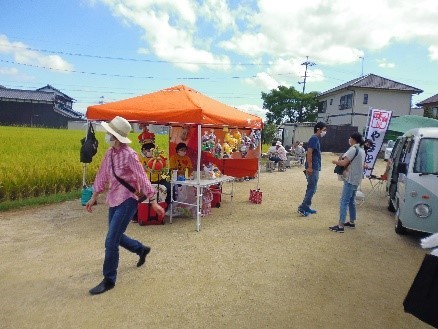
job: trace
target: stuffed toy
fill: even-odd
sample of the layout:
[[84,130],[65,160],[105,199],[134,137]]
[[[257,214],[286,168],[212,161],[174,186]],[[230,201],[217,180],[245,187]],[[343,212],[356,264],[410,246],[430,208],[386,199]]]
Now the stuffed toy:
[[155,134],[149,132],[146,124],[140,124],[139,126],[142,130],[142,134],[141,132],[138,136],[138,139],[140,144],[153,143],[155,144]]

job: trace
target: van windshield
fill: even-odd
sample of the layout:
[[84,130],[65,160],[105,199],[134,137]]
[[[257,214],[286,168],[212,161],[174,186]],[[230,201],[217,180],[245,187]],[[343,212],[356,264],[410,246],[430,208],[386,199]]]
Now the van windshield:
[[424,173],[433,174],[438,173],[438,138],[423,138],[420,142],[417,154],[415,161],[414,170],[412,170],[416,173]]

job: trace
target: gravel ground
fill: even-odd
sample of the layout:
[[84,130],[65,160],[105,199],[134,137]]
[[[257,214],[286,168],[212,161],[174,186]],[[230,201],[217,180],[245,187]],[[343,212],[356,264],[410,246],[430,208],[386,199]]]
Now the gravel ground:
[[[249,189],[256,187],[256,180],[235,183],[235,196],[232,208],[228,197],[223,197],[222,206],[203,219],[201,231],[196,233],[194,219],[174,219],[173,224],[154,226],[129,225],[128,234],[151,246],[152,251],[143,267],[136,268],[137,256],[122,250],[116,288],[102,295],[90,297],[88,290],[100,282],[106,229],[107,207],[101,201],[91,214],[85,213],[78,200],[32,209],[0,213],[0,308],[0,328],[288,328],[429,328],[425,324],[403,311],[402,303],[426,252],[419,247],[420,233],[401,237],[394,233],[394,216],[386,210],[387,202],[384,194],[370,196],[359,206],[357,228],[338,235],[327,228],[337,223],[341,184],[333,173],[330,161],[338,156],[325,152],[318,191],[313,200],[318,213],[307,218],[299,217],[295,210],[304,196],[305,180],[301,168],[294,167],[285,172],[261,173],[260,187],[263,192],[263,202],[259,206],[248,202]],[[385,164],[382,160],[376,167],[376,172],[383,173]],[[366,194],[370,189],[370,182],[364,180],[362,189]],[[231,188],[228,183],[223,190]]]

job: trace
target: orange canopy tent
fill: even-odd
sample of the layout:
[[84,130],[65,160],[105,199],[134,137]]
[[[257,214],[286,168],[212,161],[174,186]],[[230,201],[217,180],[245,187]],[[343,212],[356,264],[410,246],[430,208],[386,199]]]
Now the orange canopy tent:
[[199,124],[203,126],[224,126],[242,128],[248,128],[261,129],[263,124],[261,118],[244,112],[213,99],[195,90],[184,85],[179,85],[148,94],[110,103],[90,106],[87,109],[86,116],[88,120],[111,120],[116,116],[121,116],[130,121],[141,121],[154,122],[160,124]]
[[[130,121],[137,121],[169,125],[176,125],[187,124],[197,125],[199,130],[199,146],[201,137],[200,126],[225,127],[245,129],[262,129],[263,123],[260,117],[244,112],[213,99],[195,90],[184,85],[178,85],[148,94],[119,101],[103,104],[88,106],[86,116],[88,120],[103,121],[110,121],[116,116],[121,116]],[[212,162],[216,163],[221,171],[225,174],[237,177],[254,176],[258,169],[258,159],[213,159]],[[200,171],[200,159],[197,167]]]

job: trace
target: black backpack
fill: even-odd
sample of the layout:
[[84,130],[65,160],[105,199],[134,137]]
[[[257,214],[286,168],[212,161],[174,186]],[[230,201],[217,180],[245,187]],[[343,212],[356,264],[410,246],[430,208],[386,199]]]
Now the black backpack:
[[98,145],[98,140],[96,139],[94,129],[92,124],[91,121],[88,125],[87,136],[80,140],[82,145],[80,151],[80,162],[85,163],[91,163],[92,161],[92,157],[97,153]]

